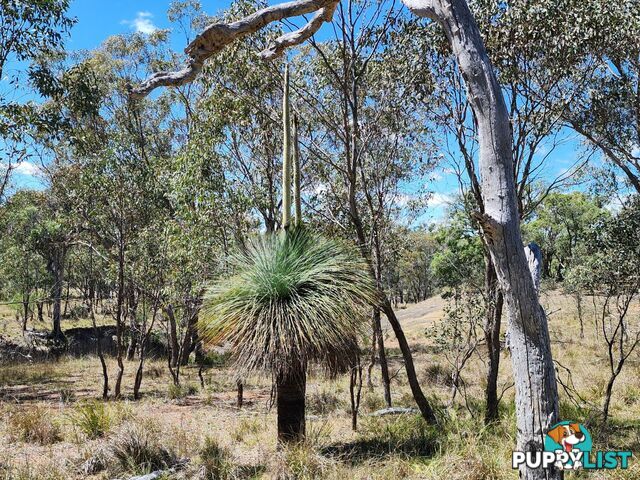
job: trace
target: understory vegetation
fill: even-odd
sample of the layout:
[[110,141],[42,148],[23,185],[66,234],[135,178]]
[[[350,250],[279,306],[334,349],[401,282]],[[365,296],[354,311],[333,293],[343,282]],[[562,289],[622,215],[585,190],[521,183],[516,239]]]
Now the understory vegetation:
[[[287,475],[291,478],[409,478],[438,479],[445,475],[453,479],[517,479],[517,472],[510,467],[515,431],[512,382],[508,365],[499,377],[500,388],[505,390],[497,423],[484,427],[482,393],[484,386],[482,355],[474,354],[462,373],[466,394],[458,396],[452,407],[444,409],[451,396],[453,367],[438,351],[438,343],[424,334],[424,327],[435,326],[445,317],[443,300],[436,297],[402,310],[414,350],[419,377],[430,389],[443,421],[437,428],[427,425],[418,413],[375,417],[370,414],[385,407],[378,371],[373,371],[373,391],[364,385],[358,432],[350,429],[349,384],[347,377],[330,380],[312,373],[307,385],[307,439],[304,444],[278,451],[275,433],[274,410],[269,408],[271,384],[266,378],[247,379],[243,409],[236,408],[236,387],[232,368],[219,364],[204,371],[205,387],[200,387],[197,363],[186,366],[182,383],[193,386],[189,394],[175,399],[169,392],[171,382],[163,359],[150,359],[149,369],[165,370],[165,374],[149,380],[142,400],[133,401],[131,387],[125,389],[123,402],[103,402],[94,400],[100,388],[100,364],[96,357],[73,358],[63,357],[54,362],[38,363],[21,367],[32,373],[7,380],[15,367],[0,367],[4,379],[1,393],[3,405],[1,435],[5,448],[0,459],[3,478],[124,478],[145,472],[179,466],[168,478],[268,478]],[[612,399],[611,417],[607,425],[601,422],[601,404],[608,378],[607,370],[601,367],[607,356],[592,322],[594,311],[590,300],[584,303],[585,333],[582,339],[574,300],[554,289],[543,294],[543,303],[550,313],[550,327],[562,390],[561,418],[578,418],[589,428],[597,448],[636,451],[640,446],[640,387],[637,383],[640,366],[635,360],[622,372]],[[393,378],[394,406],[410,408],[414,405],[389,328],[385,329]],[[629,470],[616,472],[589,472],[576,478],[633,479],[640,473],[635,461]],[[60,395],[64,391],[73,391],[74,400],[62,402]],[[50,377],[47,383],[40,382],[44,371]],[[133,372],[127,367],[126,385]]]

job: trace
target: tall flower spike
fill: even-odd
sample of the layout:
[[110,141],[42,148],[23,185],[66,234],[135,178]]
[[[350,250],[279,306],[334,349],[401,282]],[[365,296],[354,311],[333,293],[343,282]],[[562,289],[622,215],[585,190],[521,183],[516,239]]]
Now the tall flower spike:
[[282,116],[283,124],[283,146],[282,177],[282,228],[285,229],[289,228],[291,213],[291,149],[289,107],[289,74],[288,63],[285,66],[283,96],[283,112]]

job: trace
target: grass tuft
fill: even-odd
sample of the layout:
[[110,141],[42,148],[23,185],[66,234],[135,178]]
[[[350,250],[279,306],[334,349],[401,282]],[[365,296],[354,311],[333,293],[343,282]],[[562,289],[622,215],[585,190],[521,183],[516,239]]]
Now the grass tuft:
[[167,469],[177,462],[175,454],[159,442],[159,429],[155,424],[148,422],[126,422],[108,442],[109,455],[113,458],[113,464],[118,471],[136,474],[142,474],[157,470]]
[[195,384],[179,385],[175,385],[174,383],[170,383],[167,392],[167,396],[169,399],[176,400],[182,399],[188,396],[194,395],[198,393],[198,388]]
[[75,410],[71,415],[72,424],[76,426],[88,439],[93,439],[105,436],[110,430],[113,423],[113,419],[111,413],[104,402],[96,401],[89,401],[76,406]]
[[7,423],[8,434],[12,437],[20,441],[31,443],[37,443],[43,445],[49,445],[57,442],[62,439],[61,430],[59,425],[56,421],[52,419],[50,410],[37,406],[36,407],[18,408],[12,410],[8,412]]
[[220,446],[217,441],[210,437],[206,437],[202,446],[199,451],[199,461],[201,468],[201,474],[199,478],[210,480],[225,480],[232,478],[234,467],[230,453],[226,448]]

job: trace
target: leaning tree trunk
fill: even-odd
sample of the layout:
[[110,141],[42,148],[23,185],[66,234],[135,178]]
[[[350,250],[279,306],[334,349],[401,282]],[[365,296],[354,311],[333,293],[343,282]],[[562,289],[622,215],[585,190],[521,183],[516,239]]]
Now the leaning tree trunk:
[[287,374],[282,375],[277,379],[276,388],[276,394],[278,425],[278,441],[284,444],[298,442],[304,439],[305,431],[305,402],[306,380],[306,370],[304,366],[299,366],[295,368],[292,366]]
[[437,423],[437,418],[433,409],[423,393],[418,380],[413,361],[412,353],[401,325],[387,297],[382,293],[382,309],[387,317],[396,337],[404,359],[407,378],[410,387],[415,401],[423,417],[428,423],[433,425]]
[[[546,316],[538,300],[536,289],[529,271],[521,236],[515,184],[513,172],[512,141],[509,119],[503,96],[487,54],[478,28],[466,2],[462,0],[402,0],[416,15],[434,19],[443,27],[459,64],[478,129],[481,187],[485,212],[479,218],[505,300],[509,324],[508,329],[516,392],[517,450],[543,450],[545,432],[558,418],[558,397]],[[519,477],[527,479],[561,479],[561,473],[552,470],[530,469],[522,466]]]

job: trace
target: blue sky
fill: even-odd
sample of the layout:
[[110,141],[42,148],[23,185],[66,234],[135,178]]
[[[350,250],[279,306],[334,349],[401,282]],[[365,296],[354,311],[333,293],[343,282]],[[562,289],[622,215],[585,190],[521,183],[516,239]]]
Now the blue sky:
[[[71,4],[69,15],[78,19],[65,43],[67,50],[88,50],[96,48],[111,35],[135,32],[150,33],[154,30],[172,28],[166,14],[172,0],[74,0]],[[29,188],[34,189],[43,188],[43,184],[38,175],[38,162],[30,161],[21,163],[13,173],[13,184],[15,189]],[[214,13],[229,6],[231,0],[201,0],[205,12]],[[178,52],[185,48],[184,39],[177,33],[171,36],[173,48]],[[12,92],[11,97],[15,100],[27,100],[29,95]],[[20,69],[21,65],[15,64],[9,68]]]
[[[74,0],[71,6],[70,14],[78,19],[78,23],[73,28],[70,39],[67,43],[68,49],[92,49],[98,47],[102,41],[111,35],[136,31],[144,33],[149,33],[157,28],[163,29],[171,27],[166,15],[171,0],[113,0],[109,1],[101,0]],[[227,7],[231,1],[223,0],[201,0],[204,11],[212,14]],[[174,35],[174,46],[180,50],[184,47],[177,35]]]
[[[69,50],[95,49],[109,36],[136,31],[150,34],[153,30],[173,28],[165,15],[171,0],[73,0],[69,14],[78,20],[65,44]],[[433,175],[428,187],[433,193],[428,209],[419,219],[420,223],[430,223],[441,219],[445,210],[458,192],[457,179],[447,170],[446,162]],[[577,158],[580,147],[579,141],[575,139],[570,140],[556,148],[546,161],[545,178],[552,179],[569,167]],[[41,188],[42,184],[38,177],[37,167],[32,163],[24,162],[15,173],[14,181],[17,188]],[[230,0],[202,0],[203,11],[213,14],[229,6]],[[185,41],[180,33],[174,32],[171,38],[172,47],[177,51],[182,51]],[[419,186],[409,184],[406,189],[408,195]]]

